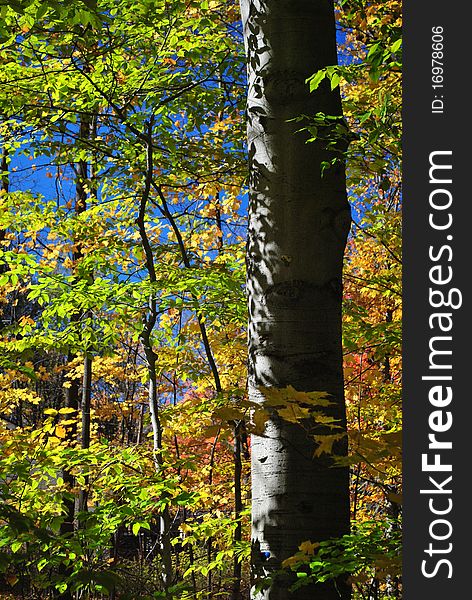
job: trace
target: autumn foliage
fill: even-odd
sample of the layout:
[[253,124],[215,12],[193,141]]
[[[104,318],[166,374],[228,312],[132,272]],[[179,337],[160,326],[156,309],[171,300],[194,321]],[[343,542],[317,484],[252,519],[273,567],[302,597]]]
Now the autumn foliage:
[[[246,314],[244,253],[246,194],[244,103],[245,68],[237,3],[230,1],[111,0],[58,2],[31,1],[2,6],[0,37],[0,138],[1,142],[0,237],[0,597],[248,599],[250,542],[250,432],[261,432],[270,410],[295,423],[310,416],[326,427],[317,439],[319,455],[333,453],[342,434],[326,412],[330,397],[287,389],[273,392],[265,408],[250,404],[246,392]],[[345,261],[344,317],[345,389],[348,406],[352,510],[352,534],[328,543],[307,539],[283,567],[300,573],[297,585],[349,573],[355,598],[401,598],[401,159],[400,140],[401,28],[400,5],[397,1],[338,1],[340,67],[313,76],[312,88],[326,79],[341,87],[346,122],[338,134],[348,138],[348,187],[354,220]],[[315,123],[303,119],[300,126],[315,130]],[[83,412],[89,393],[90,415]]]

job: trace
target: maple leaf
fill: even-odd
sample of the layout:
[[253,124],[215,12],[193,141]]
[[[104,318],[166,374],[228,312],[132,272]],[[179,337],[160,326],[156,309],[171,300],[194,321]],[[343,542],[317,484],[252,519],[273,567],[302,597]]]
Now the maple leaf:
[[307,555],[314,555],[315,551],[319,546],[320,544],[316,542],[306,541],[305,541],[300,544],[299,549],[302,552]]
[[295,404],[294,404],[278,410],[278,414],[286,421],[293,423],[297,423],[297,422],[310,416],[310,409],[305,407],[301,407]]
[[346,433],[340,433],[338,434],[316,435],[315,434],[314,438],[318,445],[313,456],[318,457],[324,454],[332,454],[333,448],[334,443],[341,440],[345,437]]
[[298,564],[300,561],[300,556],[295,555],[290,557],[289,557],[283,561],[282,560],[281,566],[284,568],[291,567],[294,565]]
[[269,412],[263,408],[257,407],[252,413],[251,420],[254,425],[254,429],[253,430],[255,434],[260,435],[264,434],[265,426],[266,422],[269,420],[270,416]]

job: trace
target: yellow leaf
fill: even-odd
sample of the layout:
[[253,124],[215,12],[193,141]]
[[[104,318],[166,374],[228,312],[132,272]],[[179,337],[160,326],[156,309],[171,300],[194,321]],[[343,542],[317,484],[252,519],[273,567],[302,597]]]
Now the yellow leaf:
[[290,567],[293,565],[297,564],[300,560],[300,557],[298,556],[291,556],[284,560],[281,565],[283,568]]
[[334,419],[336,418],[320,413],[314,413],[314,417],[316,422],[319,423],[326,425],[330,428],[333,429],[338,429],[341,427],[340,426],[336,424],[340,422],[340,420],[338,419]]
[[333,403],[326,399],[329,397],[329,393],[317,391],[307,392],[298,391],[294,387],[289,385],[285,388],[259,387],[259,390],[263,395],[265,399],[265,404],[272,406],[285,406],[294,404],[299,405],[327,406]]
[[310,409],[293,404],[285,408],[279,409],[278,413],[284,420],[292,423],[296,423],[300,420],[310,417]]
[[204,430],[204,435],[206,439],[210,439],[215,437],[220,432],[221,428],[221,426],[217,425],[213,425],[206,427]]
[[346,434],[345,433],[326,435],[318,435],[314,436],[315,441],[319,444],[314,454],[315,458],[321,456],[323,453],[330,454],[332,453],[333,444],[337,441],[343,439]]
[[219,418],[223,420],[241,420],[245,418],[245,413],[237,408],[228,406],[217,409],[213,414],[214,417]]
[[34,325],[35,323],[35,321],[31,318],[28,316],[23,316],[19,318],[19,323],[21,326],[30,325]]
[[65,438],[67,434],[66,431],[66,429],[60,425],[57,425],[55,428],[55,436],[61,439]]
[[308,555],[314,555],[315,549],[319,547],[319,543],[307,541],[304,542],[299,545],[299,550],[304,553]]
[[254,425],[254,433],[261,435],[264,431],[266,422],[269,420],[270,416],[269,412],[264,409],[260,408],[256,408],[252,414],[251,420]]
[[303,404],[306,404],[322,406],[328,406],[333,403],[326,399],[330,396],[327,392],[314,391],[310,392],[302,392],[297,390],[291,386],[288,386],[286,389],[290,400]]

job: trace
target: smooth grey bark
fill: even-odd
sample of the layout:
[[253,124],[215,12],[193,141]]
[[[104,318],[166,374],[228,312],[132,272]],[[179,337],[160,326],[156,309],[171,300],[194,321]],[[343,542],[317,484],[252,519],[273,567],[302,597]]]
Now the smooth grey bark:
[[[301,115],[313,116],[317,113],[342,116],[339,90],[331,92],[329,85],[323,85],[311,95],[305,80],[322,67],[337,64],[333,2],[328,0],[240,0],[248,67],[248,95],[247,118],[250,179],[247,261],[247,281],[249,312],[249,393],[252,400],[264,403],[264,388],[292,386],[301,391],[324,391],[332,395],[333,406],[329,411],[345,426],[341,338],[342,265],[345,245],[350,225],[350,210],[347,202],[344,167],[342,161],[322,173],[321,164],[335,157],[323,141],[306,144],[307,134],[297,132],[301,124],[287,121]],[[347,468],[333,468],[330,456],[314,457],[313,422],[290,424],[273,414],[263,435],[252,435],[252,530],[253,546],[252,567],[254,580],[272,574],[279,569],[282,561],[296,552],[304,540],[318,541],[343,535],[349,531],[349,481]],[[257,600],[336,600],[349,598],[349,588],[342,581],[306,586],[293,593],[288,590],[294,579],[278,576],[266,590],[252,595]],[[341,442],[338,452],[345,453],[345,444]]]

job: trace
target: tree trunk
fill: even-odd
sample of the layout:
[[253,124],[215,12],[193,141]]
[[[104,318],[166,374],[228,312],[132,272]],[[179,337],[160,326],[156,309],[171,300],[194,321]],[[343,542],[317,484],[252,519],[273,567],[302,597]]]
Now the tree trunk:
[[[157,357],[152,348],[149,330],[149,336],[142,337],[146,358],[149,376],[149,385],[148,389],[150,413],[153,435],[153,445],[155,468],[158,473],[162,471],[162,427],[159,416],[159,403],[157,391],[156,362]],[[171,524],[171,516],[167,504],[162,510],[159,516],[158,526],[159,530],[159,550],[161,562],[161,580],[164,588],[166,592],[173,582],[173,574],[172,551],[170,532]]]
[[[90,412],[91,390],[91,379],[92,359],[87,355],[85,349],[84,364],[84,373],[82,389],[81,406],[81,419],[82,423],[81,438],[81,446],[84,450],[90,446]],[[89,179],[89,166],[86,160],[79,160],[76,167],[76,191],[75,212],[77,217],[87,210],[87,203],[88,195],[87,188],[90,184]],[[91,118],[87,115],[81,113],[80,117],[79,134],[79,143],[90,139],[92,130]],[[87,511],[87,489],[88,481],[86,477],[86,482],[79,495],[79,511]],[[73,254],[74,266],[77,269],[83,257],[83,249],[80,240],[76,240],[76,249]],[[79,323],[83,318],[88,316],[87,313],[81,313],[77,319]],[[88,273],[86,276],[87,280],[91,282],[92,278],[92,274]]]
[[[249,393],[252,400],[264,403],[264,387],[286,388],[289,384],[299,391],[328,391],[334,404],[330,411],[345,427],[341,336],[342,262],[350,221],[342,159],[322,173],[322,163],[335,157],[322,140],[306,144],[307,134],[297,132],[301,124],[287,121],[301,115],[313,116],[318,112],[341,117],[340,93],[323,85],[311,95],[305,80],[324,66],[337,64],[333,2],[325,0],[241,0],[245,44],[248,61],[248,144],[250,177],[248,246],[247,251],[249,319]],[[257,578],[272,574],[279,569],[282,561],[297,552],[298,546],[305,540],[318,541],[343,535],[349,531],[349,485],[347,468],[332,468],[332,459],[325,455],[315,459],[316,442],[307,430],[309,423],[293,424],[285,422],[274,413],[267,423],[264,435],[252,435],[252,498],[253,576]],[[260,600],[336,600],[349,598],[349,588],[341,581],[306,586],[293,593],[288,590],[294,579],[278,575],[267,589],[251,596]],[[343,442],[337,452],[346,452]]]
[[[76,378],[70,380],[65,392],[65,407],[74,410],[66,415],[67,420],[76,420],[78,416],[79,402],[79,380]],[[64,499],[65,517],[60,527],[61,536],[73,537],[75,529],[75,518],[76,508],[75,495],[70,498]],[[62,476],[65,484],[72,490],[75,484],[75,478],[67,467],[62,470]],[[77,437],[77,424],[75,423],[67,428],[67,441],[71,444],[75,444]],[[59,568],[59,574],[64,577],[70,577],[73,571],[73,565],[67,565],[61,564]],[[72,600],[73,594],[69,588],[56,596],[62,600]],[[74,354],[68,353],[67,362],[70,363],[74,358]]]
[[[88,176],[88,166],[86,161],[82,160],[77,162],[75,189],[76,194],[75,201],[75,214],[79,215],[87,209],[87,192],[85,187]],[[91,363],[86,362],[91,359],[85,358],[81,405],[82,419],[82,447],[89,447],[90,413],[90,408],[88,408],[88,419],[84,415],[84,405],[90,407],[90,383],[87,387]],[[75,378],[70,380],[65,396],[66,407],[73,409],[73,413],[67,415],[67,419],[74,419],[78,418],[80,382]],[[74,499],[69,499],[64,501],[66,512],[66,518],[61,526],[61,534],[73,535],[75,530],[76,504]],[[73,269],[78,279],[78,267],[83,256],[80,240],[73,239],[75,248],[72,253]],[[86,140],[90,137],[90,122],[86,116],[81,114],[79,128],[79,141]],[[75,478],[66,467],[62,474],[65,483],[72,489],[75,484]],[[86,490],[81,488],[77,507],[79,512],[85,508],[87,503]],[[77,425],[68,428],[67,439],[70,443],[75,443],[77,436]],[[58,596],[64,600],[69,600],[72,596],[71,591],[68,589]],[[72,314],[71,323],[79,324],[83,314]],[[66,567],[62,566],[60,570],[64,575],[71,575],[73,566]],[[78,356],[74,353],[68,352],[68,364]],[[84,429],[88,438],[84,444]]]
[[[79,380],[75,378],[69,381],[69,386],[65,392],[65,406],[75,411],[66,415],[68,420],[77,420],[79,406]],[[63,501],[66,508],[66,518],[61,526],[61,534],[66,534],[73,535],[75,527],[75,497]],[[77,425],[75,423],[67,429],[67,441],[71,444],[75,444],[77,437]],[[75,484],[75,478],[67,468],[63,470],[62,476],[65,483],[72,489]],[[67,361],[70,362],[74,359],[74,355],[69,352]]]
[[[242,540],[242,533],[241,514],[243,509],[242,494],[242,443],[243,425],[242,421],[236,421],[234,427],[233,457],[234,463],[234,511],[235,519],[238,520],[235,530],[233,538],[234,543],[240,543]],[[240,558],[236,554],[233,558],[233,580],[231,594],[231,600],[242,600],[241,590],[242,570],[242,566]]]
[[[143,327],[140,338],[144,350],[149,380],[148,389],[148,396],[153,438],[154,465],[157,473],[162,472],[162,427],[159,414],[159,402],[157,388],[156,364],[157,356],[153,350],[152,333],[156,324],[158,315],[157,308],[157,299],[154,291],[152,291],[149,298],[147,310],[143,318]],[[138,217],[136,221],[139,230],[142,248],[146,259],[145,264],[150,283],[154,284],[157,280],[153,251],[146,230],[145,221],[146,209],[151,187],[154,166],[152,132],[153,124],[151,120],[147,126],[146,149],[146,161],[147,165],[144,191],[141,198]],[[159,550],[161,562],[161,581],[166,592],[173,582],[172,548],[170,534],[171,519],[168,505],[165,505],[159,517]]]
[[6,191],[4,193],[9,193],[9,169],[8,160],[9,152],[6,147],[2,147],[2,154],[0,164],[0,190]]
[[[82,422],[81,433],[81,449],[88,449],[90,446],[91,424],[91,396],[92,374],[92,358],[85,354],[84,361],[84,371],[82,388],[81,409],[81,418]],[[86,512],[88,509],[88,491],[89,479],[87,475],[85,477],[85,482],[79,494],[79,512]]]

